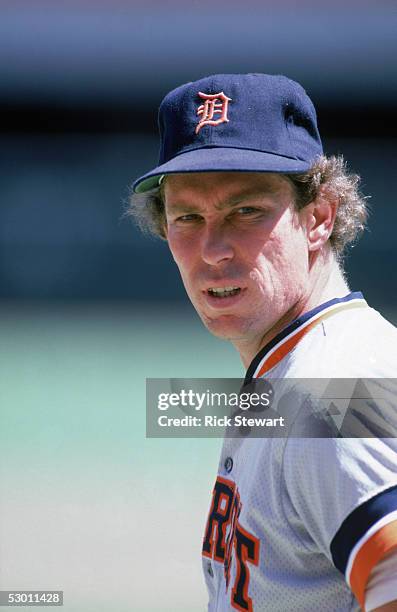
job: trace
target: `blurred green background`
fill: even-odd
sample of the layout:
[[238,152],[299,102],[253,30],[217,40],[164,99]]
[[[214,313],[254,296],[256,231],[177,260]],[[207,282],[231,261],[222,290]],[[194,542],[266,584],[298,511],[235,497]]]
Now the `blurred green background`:
[[200,563],[201,540],[217,465],[220,440],[161,440],[145,438],[145,378],[212,376],[241,376],[238,357],[227,344],[217,341],[207,334],[191,311],[180,307],[170,312],[152,305],[86,304],[73,305],[23,304],[4,304],[0,311],[0,331],[2,342],[0,365],[2,380],[0,395],[1,503],[0,525],[1,589],[63,589],[66,612],[124,610],[202,611],[206,600]]

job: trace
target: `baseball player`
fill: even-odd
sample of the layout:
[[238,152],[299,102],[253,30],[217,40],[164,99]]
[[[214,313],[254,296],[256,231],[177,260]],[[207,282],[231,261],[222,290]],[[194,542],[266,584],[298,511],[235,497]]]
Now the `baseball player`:
[[[139,221],[167,240],[190,299],[207,328],[218,337],[229,339],[239,352],[247,370],[246,383],[254,379],[353,378],[362,377],[382,379],[391,397],[391,421],[396,417],[392,379],[396,372],[397,330],[368,305],[360,292],[350,292],[342,267],[344,248],[355,240],[366,222],[365,200],[358,191],[358,177],[348,174],[342,158],[324,156],[312,103],[301,85],[282,76],[250,74],[211,76],[176,88],[163,99],[159,114],[161,144],[159,165],[134,183],[132,209]],[[225,438],[203,541],[203,568],[209,591],[209,611],[306,611],[397,610],[397,439],[365,435],[360,438],[325,437],[321,438]]]

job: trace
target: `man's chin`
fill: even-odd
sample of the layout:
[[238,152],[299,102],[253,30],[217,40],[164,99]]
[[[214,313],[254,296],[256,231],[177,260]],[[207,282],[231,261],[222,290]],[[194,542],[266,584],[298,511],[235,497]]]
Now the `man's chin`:
[[246,338],[249,330],[249,326],[246,319],[231,315],[225,315],[215,318],[211,318],[200,315],[204,324],[211,333],[218,338],[231,341],[240,340]]

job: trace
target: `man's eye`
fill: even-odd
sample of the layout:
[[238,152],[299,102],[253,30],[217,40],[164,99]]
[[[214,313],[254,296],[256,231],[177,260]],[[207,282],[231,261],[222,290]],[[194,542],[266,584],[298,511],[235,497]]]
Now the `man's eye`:
[[200,217],[198,214],[190,213],[192,214],[188,214],[182,215],[176,218],[176,221],[179,222],[185,222],[196,221],[200,219]]
[[247,206],[245,207],[241,207],[236,210],[237,213],[241,215],[247,215],[259,212],[259,209],[252,207]]

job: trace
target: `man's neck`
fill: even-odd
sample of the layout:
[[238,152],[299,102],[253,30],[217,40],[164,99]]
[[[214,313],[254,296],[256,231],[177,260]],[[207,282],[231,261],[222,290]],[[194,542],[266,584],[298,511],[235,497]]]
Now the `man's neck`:
[[256,354],[274,338],[293,321],[298,317],[306,313],[320,305],[334,298],[343,297],[349,293],[349,288],[335,259],[333,257],[322,269],[323,274],[317,274],[315,281],[311,286],[307,293],[292,306],[277,322],[277,323],[257,338],[250,341],[239,341],[234,343],[235,348],[239,351],[244,367],[248,368]]

